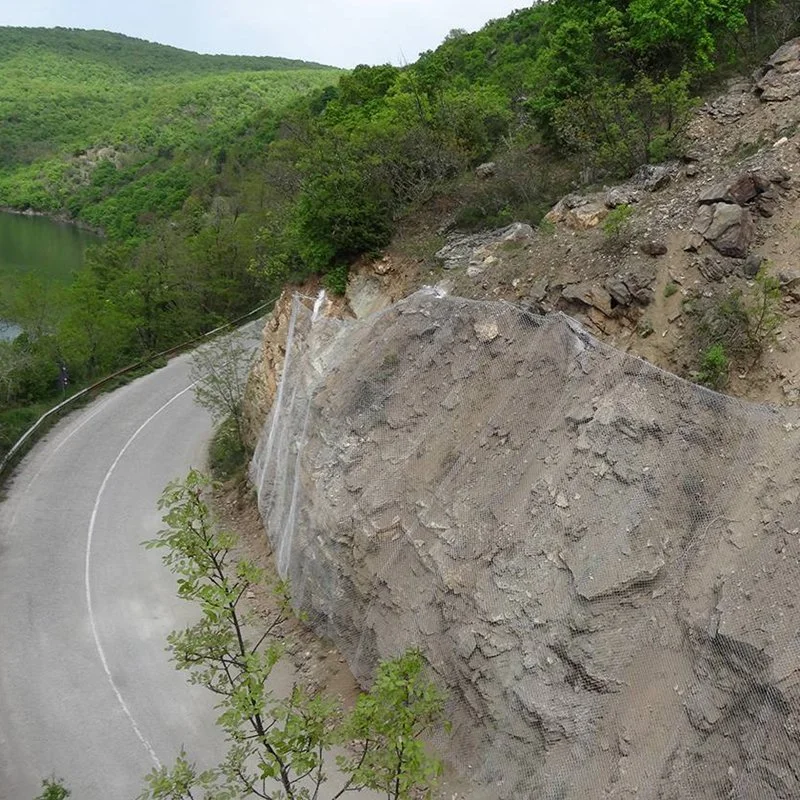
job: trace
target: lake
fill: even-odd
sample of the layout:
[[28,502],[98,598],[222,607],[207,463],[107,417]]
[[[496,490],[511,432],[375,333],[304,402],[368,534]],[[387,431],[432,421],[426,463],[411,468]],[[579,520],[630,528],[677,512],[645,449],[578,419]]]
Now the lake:
[[[86,248],[91,244],[101,241],[96,235],[67,224],[55,222],[48,218],[0,213],[0,290],[28,274],[35,274],[48,283],[69,284],[75,271],[83,265]],[[19,331],[16,327],[0,318],[0,339],[12,339]]]

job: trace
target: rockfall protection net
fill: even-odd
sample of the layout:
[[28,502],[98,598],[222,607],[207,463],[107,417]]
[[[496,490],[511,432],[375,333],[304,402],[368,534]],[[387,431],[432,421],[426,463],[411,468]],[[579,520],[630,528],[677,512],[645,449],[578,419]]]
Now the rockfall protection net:
[[537,317],[509,304],[471,301],[422,292],[364,321],[327,320],[300,297],[294,302],[281,384],[252,465],[261,510],[282,573],[317,630],[337,643],[358,679],[366,683],[380,660],[417,645],[425,653],[437,681],[448,690],[453,733],[439,743],[446,756],[481,787],[471,797],[580,799],[593,798],[800,798],[800,535],[798,466],[800,422],[797,411],[753,406],[707,391],[599,342],[566,316]]

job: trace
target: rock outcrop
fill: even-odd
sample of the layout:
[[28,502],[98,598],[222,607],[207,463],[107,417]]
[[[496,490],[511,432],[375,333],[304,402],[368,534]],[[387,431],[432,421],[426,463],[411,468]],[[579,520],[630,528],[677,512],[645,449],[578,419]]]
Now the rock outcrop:
[[757,75],[756,87],[763,102],[783,102],[800,95],[800,39],[793,39],[778,49],[769,60],[766,65]]
[[[310,313],[300,309],[283,392],[261,439],[253,471],[266,524],[295,599],[321,633],[336,640],[358,678],[366,681],[379,660],[418,645],[451,697],[451,756],[501,798],[558,797],[564,800],[800,797],[800,664],[794,608],[800,568],[798,453],[800,434],[789,414],[747,406],[699,388],[599,343],[562,315],[540,318],[507,304],[475,302],[420,293],[362,322],[309,322]],[[602,299],[625,297],[622,287],[609,284]]]

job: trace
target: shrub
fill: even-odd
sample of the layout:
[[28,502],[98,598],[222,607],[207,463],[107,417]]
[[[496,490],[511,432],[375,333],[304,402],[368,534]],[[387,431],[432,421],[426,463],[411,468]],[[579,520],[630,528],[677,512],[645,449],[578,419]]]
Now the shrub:
[[238,434],[236,422],[229,417],[217,427],[209,447],[209,468],[213,478],[220,481],[225,481],[239,476],[245,468],[247,463],[249,452]]
[[719,344],[730,361],[742,363],[745,368],[753,368],[769,344],[774,341],[782,319],[777,307],[781,296],[779,282],[762,268],[757,276],[751,289],[746,293],[739,289],[732,289],[699,312],[698,334],[700,350],[706,353],[710,351]]
[[335,267],[325,274],[323,281],[325,288],[335,295],[342,296],[346,294],[349,272],[349,267],[346,263]]
[[727,384],[729,373],[730,361],[722,344],[716,344],[707,349],[702,356],[700,367],[696,377],[698,383],[716,390],[722,389]]
[[616,244],[622,244],[629,238],[630,220],[633,214],[633,207],[628,204],[622,204],[611,211],[606,218],[603,224],[603,231],[608,242]]
[[674,282],[670,281],[665,287],[664,292],[664,297],[667,298],[671,297],[677,293],[679,289],[678,285]]

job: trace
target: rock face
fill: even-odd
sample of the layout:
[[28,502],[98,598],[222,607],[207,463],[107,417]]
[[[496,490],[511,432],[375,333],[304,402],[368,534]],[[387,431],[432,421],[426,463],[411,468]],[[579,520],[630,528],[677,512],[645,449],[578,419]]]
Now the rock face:
[[631,799],[800,797],[800,664],[795,606],[800,574],[798,521],[800,436],[789,417],[713,394],[600,344],[564,316],[536,317],[511,305],[418,294],[364,321],[310,321],[310,310],[297,306],[281,394],[261,437],[252,472],[267,529],[296,601],[319,631],[337,642],[357,676],[365,682],[380,659],[418,645],[449,694],[453,734],[446,744],[456,765],[468,765],[495,798]]
[[485,257],[489,257],[492,248],[505,243],[518,242],[523,244],[533,241],[534,235],[533,229],[528,224],[516,222],[502,229],[469,235],[457,234],[450,236],[442,249],[436,253],[436,257],[443,262],[444,269],[456,269],[480,265]]
[[769,60],[762,74],[755,83],[762,100],[766,102],[780,102],[792,99],[800,93],[800,39],[795,39],[788,42],[778,49]]
[[293,303],[293,291],[285,290],[277,302],[264,327],[260,351],[247,382],[244,404],[244,426],[249,445],[255,446],[276,394],[285,355],[289,322]]

